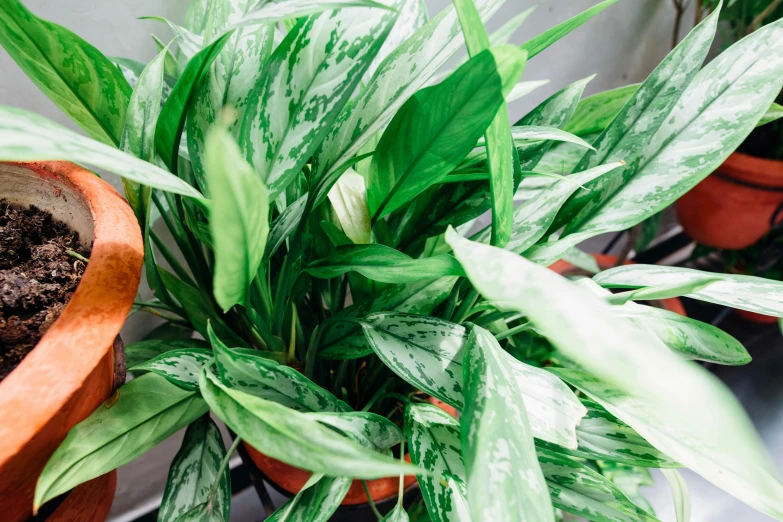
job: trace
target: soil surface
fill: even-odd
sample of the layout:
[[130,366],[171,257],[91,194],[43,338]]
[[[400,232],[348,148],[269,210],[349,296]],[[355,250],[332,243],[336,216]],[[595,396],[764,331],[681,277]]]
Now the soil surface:
[[69,250],[88,258],[89,252],[80,247],[78,234],[70,229],[65,223],[54,220],[50,214],[35,207],[21,209],[10,206],[7,201],[0,199],[0,382],[9,374],[35,346],[40,339],[57,318],[73,294],[85,269],[85,263],[68,254]]

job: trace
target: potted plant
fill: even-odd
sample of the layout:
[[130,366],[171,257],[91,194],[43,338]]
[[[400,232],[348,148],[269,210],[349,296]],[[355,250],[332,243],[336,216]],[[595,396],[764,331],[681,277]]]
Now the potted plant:
[[[780,144],[783,133],[783,124],[779,119],[783,114],[781,107],[777,105],[763,121],[764,125],[754,130],[740,146],[716,171],[678,201],[677,208],[678,219],[688,235],[698,242],[711,247],[738,250],[750,247],[780,223],[783,198],[783,151]],[[723,43],[730,45],[756,30],[783,17],[783,4],[778,1],[741,0],[726,6],[720,16]],[[697,13],[714,10],[718,4],[718,0],[708,0],[697,7]]]
[[[535,86],[519,80],[526,62],[615,1],[605,1],[516,48],[503,42],[524,15],[490,38],[482,25],[504,2],[460,0],[428,20],[419,1],[400,0],[389,6],[355,0],[343,2],[193,3],[183,28],[171,23],[181,42],[176,57],[166,47],[146,67],[117,61],[135,86],[126,106],[119,93],[129,90],[110,61],[68,31],[34,17],[17,2],[4,3],[0,41],[35,81],[94,137],[82,137],[24,110],[0,107],[0,159],[64,158],[105,168],[124,176],[128,197],[144,229],[146,274],[156,300],[139,304],[187,333],[179,340],[152,338],[127,349],[136,378],[120,388],[118,397],[73,428],[39,477],[34,506],[132,460],[185,426],[184,444],[171,466],[159,520],[228,520],[230,505],[228,457],[243,443],[270,459],[307,471],[308,479],[271,520],[327,520],[339,508],[356,479],[367,482],[395,476],[400,499],[386,519],[407,520],[401,501],[407,475],[415,475],[432,520],[556,520],[561,510],[592,520],[657,520],[637,494],[648,468],[662,468],[672,483],[679,512],[686,517],[687,491],[675,468],[687,466],[755,508],[782,519],[781,486],[744,411],[725,386],[690,359],[745,365],[750,357],[736,340],[695,320],[635,303],[684,295],[778,316],[783,315],[783,284],[763,279],[640,265],[620,266],[574,283],[546,268],[587,238],[632,227],[671,204],[710,173],[737,147],[769,109],[783,82],[783,24],[767,25],[701,68],[717,27],[717,11],[696,27],[643,83],[610,110],[581,98],[587,79],[565,87],[511,126],[504,101]],[[556,182],[515,209],[514,192],[561,141],[586,149],[570,177],[544,172]],[[564,129],[577,112],[599,135],[591,145]],[[173,237],[178,255],[148,226],[152,207]],[[436,76],[465,41],[469,56],[455,70]],[[466,239],[471,220],[490,210],[490,227]],[[211,416],[223,421],[237,437],[227,450]],[[119,125],[119,112],[107,108],[125,107],[123,136],[115,140],[102,131]],[[429,403],[430,396],[460,411],[459,419]]]
[[[94,174],[67,162],[0,164],[0,227],[2,231],[0,325],[0,412],[4,421],[0,427],[0,495],[6,520],[24,520],[30,515],[36,481],[46,462],[72,427],[87,417],[124,382],[124,359],[118,334],[133,303],[141,271],[143,250],[135,216],[118,193]],[[113,471],[84,483],[49,507],[49,521],[104,520],[112,503],[116,478]]]

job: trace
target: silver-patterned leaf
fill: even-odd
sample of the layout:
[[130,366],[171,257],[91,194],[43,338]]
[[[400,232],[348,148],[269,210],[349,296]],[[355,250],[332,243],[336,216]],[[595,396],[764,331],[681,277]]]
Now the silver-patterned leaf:
[[[388,124],[401,106],[427,82],[459,49],[463,43],[458,19],[453,6],[449,6],[404,42],[382,62],[369,84],[368,88],[363,91],[343,109],[323,143],[317,155],[315,180],[319,183],[334,183],[330,178],[348,161],[353,157],[380,131]],[[477,0],[476,4],[485,22],[504,4],[505,0]]]
[[351,478],[344,478],[322,477],[317,483],[303,490],[273,513],[265,520],[269,522],[327,522],[338,508],[353,482]]
[[428,10],[425,0],[397,0],[389,6],[399,11],[399,16],[386,40],[365,74],[363,78],[363,83],[368,86],[371,79],[382,62],[393,52],[399,47],[428,21]]
[[336,429],[344,435],[366,447],[373,449],[382,453],[386,452],[403,441],[403,433],[393,422],[386,418],[370,412],[333,412],[329,413],[321,412],[308,414],[308,416],[326,425]]
[[685,268],[650,265],[629,265],[608,270],[595,276],[593,280],[600,285],[610,288],[665,287],[714,280],[710,284],[694,292],[685,294],[686,297],[767,315],[783,317],[783,283],[758,277],[741,275],[709,273]]
[[403,474],[414,474],[422,471],[415,467],[367,448],[336,432],[304,414],[279,404],[225,386],[205,367],[202,371],[200,381],[201,393],[211,410],[243,440],[264,454],[293,466],[313,472],[368,480]]
[[[462,359],[467,335],[464,327],[438,318],[398,313],[375,313],[362,318],[362,325],[368,342],[376,353],[392,371],[410,384],[460,410],[464,408]],[[545,371],[525,364],[504,353],[500,356],[515,378],[522,393],[521,398],[530,417],[534,436],[566,447],[576,447],[575,428],[586,411],[568,387]]]
[[656,448],[757,509],[774,517],[783,517],[779,499],[783,497],[783,488],[760,439],[743,408],[724,384],[704,369],[675,355],[654,335],[636,327],[614,311],[606,301],[549,270],[513,253],[463,239],[453,231],[448,231],[447,240],[465,269],[469,278],[485,299],[498,309],[524,313],[541,333],[559,350],[591,374],[571,370],[556,370],[556,374],[575,386],[633,428]]
[[551,451],[538,449],[538,460],[547,483],[552,502],[555,507],[595,522],[659,522],[656,518],[637,506],[615,485],[606,478],[586,466],[567,457]]
[[328,196],[330,201],[344,232],[354,244],[371,244],[371,223],[367,199],[367,190],[365,178],[352,169],[348,169],[339,179],[329,192]]
[[240,143],[248,158],[269,187],[272,201],[278,196],[312,155],[355,89],[395,22],[398,13],[386,10],[369,8],[353,8],[325,13],[300,20],[273,54],[269,61],[262,79],[249,95],[248,107],[240,133]]
[[536,455],[530,421],[521,397],[522,393],[517,380],[508,367],[505,353],[492,335],[481,327],[474,326],[467,341],[464,353],[463,368],[465,405],[460,422],[462,450],[466,473],[466,481],[470,512],[474,520],[509,521],[554,522],[554,511],[547,495],[544,477]]
[[208,415],[204,415],[189,425],[180,448],[170,466],[166,486],[158,513],[158,522],[170,522],[208,500],[208,494],[216,480],[220,480],[212,497],[213,504],[212,509],[221,515],[224,520],[228,520],[231,506],[231,491],[229,470],[226,468],[219,478],[218,472],[226,451],[221,434],[217,426]]
[[684,477],[676,470],[662,470],[662,473],[669,483],[672,491],[676,517],[677,522],[689,522],[691,513],[690,496],[690,491]]
[[117,174],[134,182],[189,197],[202,204],[206,204],[203,196],[195,189],[179,178],[154,165],[112,147],[73,132],[39,115],[20,109],[0,105],[0,161],[23,161],[66,160],[95,166]]
[[198,390],[198,378],[201,367],[212,358],[212,350],[188,348],[168,351],[142,364],[129,368],[133,372],[144,371],[156,373],[182,388],[193,391]]
[[210,328],[209,335],[215,355],[218,374],[222,383],[226,386],[263,399],[272,401],[297,411],[306,412],[340,412],[351,411],[350,407],[291,367],[279,364],[272,360],[236,351],[225,346]]
[[430,472],[430,476],[416,476],[428,511],[433,522],[471,522],[470,513],[466,499],[465,470],[461,452],[460,425],[458,421],[434,405],[412,403],[407,406],[405,412],[405,430],[412,462]]

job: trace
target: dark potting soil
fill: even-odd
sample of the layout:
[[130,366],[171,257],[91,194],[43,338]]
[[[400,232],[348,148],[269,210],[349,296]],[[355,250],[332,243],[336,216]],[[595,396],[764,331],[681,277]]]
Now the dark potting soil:
[[72,251],[86,257],[90,254],[81,247],[78,234],[70,229],[65,223],[56,220],[47,212],[34,207],[23,209],[11,207],[6,200],[0,199],[0,382],[8,375],[34,347],[47,330],[59,316],[75,290],[85,269],[85,263],[66,253]]

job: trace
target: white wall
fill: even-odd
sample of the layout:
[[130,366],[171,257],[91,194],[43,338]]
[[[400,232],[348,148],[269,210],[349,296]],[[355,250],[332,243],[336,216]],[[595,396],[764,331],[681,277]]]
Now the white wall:
[[[515,120],[544,99],[566,85],[593,74],[598,75],[588,87],[588,94],[642,80],[669,51],[674,14],[669,0],[620,0],[622,1],[537,57],[527,67],[525,79],[548,79],[551,83],[513,105],[511,113]],[[140,16],[159,15],[181,23],[188,0],[25,0],[26,5],[35,13],[71,29],[109,56],[121,56],[147,61],[155,55],[156,49],[149,33],[156,32],[166,41],[169,31],[157,22],[136,20]],[[118,515],[161,494],[169,463],[180,443],[176,440],[169,440],[135,463],[120,469],[120,480],[112,514]],[[0,104],[28,109],[73,127],[65,116],[32,84],[4,51],[0,49]],[[551,0],[542,2],[512,41],[521,44],[529,38],[595,4],[598,0]],[[506,4],[490,25],[491,30],[534,3],[526,0],[507,0]],[[127,342],[136,340],[154,325],[156,321],[137,316],[125,328],[123,334]],[[433,14],[449,4],[449,0],[427,0]]]

